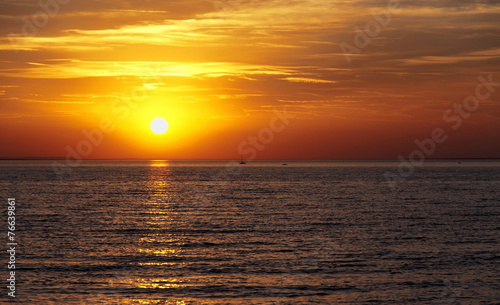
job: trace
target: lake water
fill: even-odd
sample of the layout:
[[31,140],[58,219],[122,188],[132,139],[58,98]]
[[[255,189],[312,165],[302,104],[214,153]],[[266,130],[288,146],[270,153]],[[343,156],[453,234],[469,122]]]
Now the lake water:
[[[58,177],[51,166],[52,161],[0,161],[0,193],[3,201],[1,223],[6,238],[7,198],[14,197],[16,202],[16,301],[21,304],[457,304],[500,304],[500,162],[426,162],[393,188],[388,185],[383,173],[398,173],[397,162],[288,162],[287,167],[278,162],[254,162],[242,165],[219,162],[117,161],[87,161]],[[5,240],[0,273],[4,281],[1,303],[7,303],[7,238]]]

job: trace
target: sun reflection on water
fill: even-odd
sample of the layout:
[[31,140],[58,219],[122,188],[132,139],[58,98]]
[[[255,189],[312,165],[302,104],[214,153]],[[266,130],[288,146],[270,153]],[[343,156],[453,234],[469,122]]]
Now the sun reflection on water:
[[168,167],[170,166],[168,162],[169,161],[161,160],[151,160],[150,167]]
[[[181,256],[181,252],[175,245],[179,243],[179,237],[169,232],[169,229],[175,228],[176,214],[178,213],[173,209],[172,198],[172,177],[171,168],[168,161],[159,160],[155,160],[150,163],[148,176],[145,185],[147,193],[140,208],[140,221],[145,227],[145,233],[138,237],[136,246],[134,250],[134,256],[138,257],[139,262],[135,264],[141,269],[161,268],[161,272],[151,272],[157,276],[153,277],[140,272],[141,276],[129,278],[125,284],[129,287],[148,290],[153,289],[172,289],[186,287],[179,278],[173,277],[169,269],[174,270],[178,267],[175,262],[165,262],[165,259]],[[162,274],[159,278],[158,273]],[[183,302],[175,304],[183,304]]]
[[152,254],[159,256],[166,256],[178,253],[173,249],[139,249],[140,254],[141,253],[145,253]]
[[[146,202],[150,205],[154,205],[160,208],[160,206],[166,203],[170,203],[171,191],[170,192],[171,184],[171,170],[168,161],[156,160],[150,163],[148,179],[147,188],[149,195],[149,200]],[[151,212],[158,214],[165,211],[159,211],[156,209]]]
[[137,287],[145,289],[164,289],[179,288],[181,287],[181,283],[178,279],[172,278],[164,279],[166,278],[151,278],[147,279],[143,278],[145,279],[138,279],[135,284]]

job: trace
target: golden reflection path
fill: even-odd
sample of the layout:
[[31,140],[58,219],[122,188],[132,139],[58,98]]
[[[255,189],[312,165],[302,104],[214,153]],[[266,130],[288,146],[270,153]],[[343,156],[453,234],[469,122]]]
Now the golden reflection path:
[[[137,264],[146,270],[154,270],[146,272],[139,271],[140,277],[131,278],[128,284],[133,288],[143,289],[148,292],[152,289],[156,290],[161,289],[176,289],[186,287],[182,280],[173,276],[169,276],[169,269],[173,270],[178,267],[181,251],[177,248],[173,246],[179,243],[179,238],[171,233],[169,229],[176,227],[177,212],[172,208],[172,173],[168,161],[158,160],[152,160],[149,166],[149,175],[146,184],[148,194],[144,201],[144,207],[142,210],[142,221],[145,231],[139,240],[135,255],[142,258]],[[143,304],[156,304],[155,300],[136,299],[133,301]],[[176,299],[173,304],[185,304],[185,300]],[[175,258],[172,262],[169,260]]]

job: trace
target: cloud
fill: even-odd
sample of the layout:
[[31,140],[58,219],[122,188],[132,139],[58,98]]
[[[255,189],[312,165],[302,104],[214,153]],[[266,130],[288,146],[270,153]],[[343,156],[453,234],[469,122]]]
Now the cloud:
[[[341,42],[353,44],[358,28],[363,30],[368,22],[373,21],[372,12],[385,9],[389,1],[341,0],[311,0],[185,1],[140,1],[90,0],[86,1],[71,1],[33,35],[25,35],[22,30],[23,20],[29,20],[41,9],[37,1],[0,1],[0,57],[1,61],[0,78],[5,86],[0,88],[0,102],[8,104],[19,103],[22,111],[33,114],[24,104],[36,104],[38,111],[47,111],[56,101],[59,106],[74,103],[71,113],[85,112],[81,103],[90,98],[98,104],[104,104],[121,92],[125,94],[133,88],[143,86],[142,81],[152,75],[157,80],[149,81],[155,103],[167,99],[179,104],[214,105],[220,113],[211,117],[230,118],[267,111],[274,106],[288,105],[305,118],[320,117],[333,117],[352,120],[421,121],[438,118],[442,113],[441,109],[463,98],[474,88],[476,76],[487,71],[499,71],[500,21],[500,0],[471,1],[401,1],[401,12],[391,15],[390,22],[348,64],[340,47]],[[26,96],[25,92],[36,93],[40,96]]]

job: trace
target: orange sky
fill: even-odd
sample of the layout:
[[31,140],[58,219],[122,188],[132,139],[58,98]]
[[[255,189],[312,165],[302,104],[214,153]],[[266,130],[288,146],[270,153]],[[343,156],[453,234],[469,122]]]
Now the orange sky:
[[[203,1],[45,0],[0,1],[0,157],[65,157],[70,150],[85,152],[84,158],[213,159],[239,159],[241,154],[258,159],[395,159],[416,149],[415,140],[429,138],[434,128],[442,128],[448,137],[429,158],[458,157],[500,157],[500,87],[494,83],[500,81],[500,2],[493,0],[476,1],[314,0],[292,1],[257,0]],[[463,113],[459,128],[452,128],[459,115],[455,111],[445,120],[442,115],[475,93],[481,75],[487,80],[490,90],[483,84],[481,94],[489,93],[474,110]],[[166,119],[171,127],[164,135],[155,135],[148,126],[156,116]],[[84,134],[99,128],[104,121],[110,129],[92,142]],[[275,121],[276,113],[285,110],[289,119]],[[347,56],[343,53],[347,45],[356,53]],[[256,137],[258,144],[252,146],[249,137]],[[84,141],[92,145],[87,154]],[[363,45],[360,30],[366,38]]]

